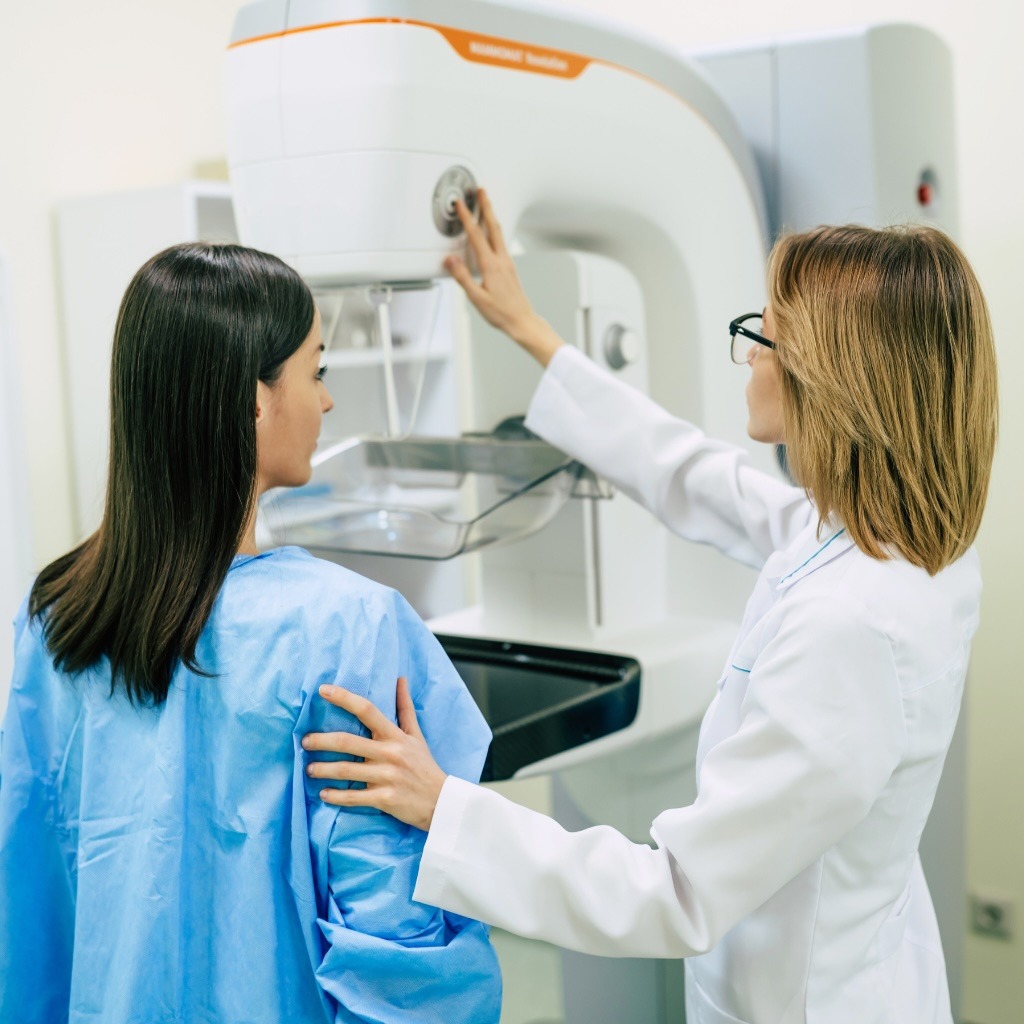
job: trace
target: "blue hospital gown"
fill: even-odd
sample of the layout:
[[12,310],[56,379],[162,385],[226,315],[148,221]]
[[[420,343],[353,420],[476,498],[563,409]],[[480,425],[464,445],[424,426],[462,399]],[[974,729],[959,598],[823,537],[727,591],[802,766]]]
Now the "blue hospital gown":
[[306,778],[300,739],[306,731],[364,731],[355,719],[316,696],[319,684],[336,682],[366,697],[394,719],[396,677],[407,675],[424,734],[443,770],[476,782],[490,741],[489,729],[436,639],[399,594],[297,548],[280,548],[257,557],[236,557],[197,648],[198,664],[216,677],[204,678],[178,666],[166,703],[158,708],[132,707],[120,692],[111,698],[107,660],[74,679],[55,670],[35,623],[22,610],[16,624],[15,671],[0,753],[0,1020],[7,1024],[259,1024],[404,1021],[482,1024],[499,1019],[501,985],[497,962],[484,925],[411,901],[425,833],[370,809],[338,809],[317,799],[323,783]]

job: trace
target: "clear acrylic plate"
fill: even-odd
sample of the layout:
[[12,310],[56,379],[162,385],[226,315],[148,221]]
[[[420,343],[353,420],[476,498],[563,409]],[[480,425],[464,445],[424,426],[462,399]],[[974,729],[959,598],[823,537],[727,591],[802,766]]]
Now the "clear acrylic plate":
[[413,437],[402,439],[359,437],[326,446],[318,455],[311,482],[302,488],[270,491],[260,508],[274,544],[291,544],[336,551],[441,560],[492,545],[522,538],[546,525],[574,492],[595,493],[589,470],[542,440],[469,435],[461,438]]

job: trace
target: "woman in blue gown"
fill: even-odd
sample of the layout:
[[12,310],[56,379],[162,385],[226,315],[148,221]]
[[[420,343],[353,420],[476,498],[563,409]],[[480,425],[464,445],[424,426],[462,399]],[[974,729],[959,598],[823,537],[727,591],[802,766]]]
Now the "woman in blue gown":
[[411,901],[425,834],[376,811],[339,809],[318,799],[319,785],[306,778],[300,738],[306,731],[361,730],[358,721],[316,697],[320,685],[343,681],[393,718],[409,693],[395,678],[413,678],[411,703],[446,772],[476,781],[490,741],[489,730],[437,641],[400,595],[294,547],[257,552],[254,531],[256,500],[268,488],[306,483],[322,416],[333,404],[324,384],[319,320],[308,287],[275,257],[237,246],[190,244],[166,249],[141,268],[125,294],[116,327],[112,362],[110,469],[103,522],[95,534],[41,571],[16,620],[14,679],[0,749],[0,1020],[25,1023],[408,1021],[482,1024],[499,1018],[501,977],[483,925]]

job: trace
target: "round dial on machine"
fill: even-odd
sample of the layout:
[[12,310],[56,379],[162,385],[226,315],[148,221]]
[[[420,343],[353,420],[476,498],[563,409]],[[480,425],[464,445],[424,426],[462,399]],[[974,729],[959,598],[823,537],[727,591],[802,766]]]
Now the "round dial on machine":
[[637,361],[642,351],[642,342],[640,336],[636,331],[617,323],[613,323],[606,329],[603,339],[603,347],[606,360],[611,368],[618,370]]
[[456,237],[464,232],[456,211],[456,201],[461,198],[474,215],[477,209],[477,188],[474,176],[468,169],[460,165],[454,165],[446,170],[439,179],[433,193],[432,209],[434,222],[439,232],[447,237]]

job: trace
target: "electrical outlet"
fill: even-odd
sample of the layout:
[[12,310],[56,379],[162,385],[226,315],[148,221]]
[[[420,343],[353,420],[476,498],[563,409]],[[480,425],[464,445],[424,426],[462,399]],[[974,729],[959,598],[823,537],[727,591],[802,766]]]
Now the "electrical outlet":
[[990,894],[972,893],[970,897],[970,924],[972,932],[976,934],[1008,941],[1014,938],[1014,919],[1015,909],[1012,899],[994,896]]

